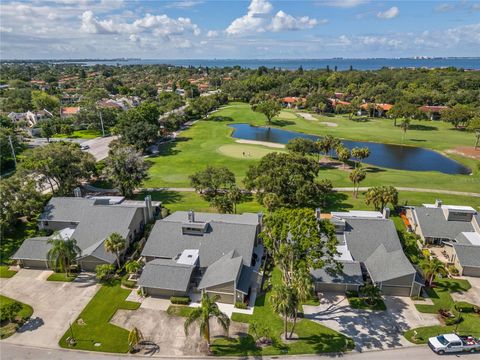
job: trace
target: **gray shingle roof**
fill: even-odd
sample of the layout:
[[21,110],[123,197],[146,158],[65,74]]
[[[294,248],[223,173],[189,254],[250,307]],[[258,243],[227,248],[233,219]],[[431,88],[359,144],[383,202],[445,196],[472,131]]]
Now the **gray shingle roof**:
[[94,199],[71,197],[55,197],[50,200],[40,218],[40,220],[48,221],[63,222],[69,223],[68,226],[76,228],[71,238],[76,240],[78,245],[82,251],[82,256],[87,256],[91,255],[107,262],[113,263],[116,260],[114,255],[105,251],[101,244],[111,233],[116,232],[126,238],[130,232],[130,228],[135,215],[142,212],[142,208],[118,205],[98,205]]
[[415,270],[407,258],[404,253],[394,225],[392,221],[388,219],[366,218],[348,218],[345,235],[348,248],[354,260],[365,264],[371,277],[376,281],[385,281],[396,278],[415,273]]
[[463,221],[455,221],[451,220],[447,221],[442,208],[415,207],[415,211],[416,217],[420,226],[422,233],[424,237],[430,237],[455,239],[460,232],[469,232],[474,231],[473,225],[469,222]]
[[459,244],[455,244],[454,247],[457,256],[460,264],[463,267],[467,266],[468,267],[480,267],[480,246],[470,245]]
[[242,267],[243,261],[242,257],[237,255],[235,251],[233,250],[227,254],[222,257],[215,262],[208,266],[198,286],[199,289],[203,289],[218,285],[227,283],[236,280],[239,273]]
[[142,256],[148,256],[166,258],[173,258],[186,249],[199,249],[199,267],[207,267],[232,250],[236,251],[238,255],[242,257],[245,265],[249,266],[253,251],[254,244],[257,232],[258,216],[254,214],[233,215],[202,213],[195,213],[195,220],[201,222],[209,222],[207,232],[202,235],[183,234],[182,226],[188,219],[187,212],[176,212],[166,218],[155,223],[147,242],[142,252]]
[[15,254],[10,258],[17,260],[17,259],[34,260],[47,260],[47,252],[51,249],[52,245],[47,243],[49,239],[48,237],[37,237],[24,240],[23,242]]
[[326,268],[318,269],[312,269],[310,272],[312,276],[316,281],[324,283],[345,284],[354,284],[363,285],[363,280],[361,267],[359,262],[351,261],[341,261],[342,269],[339,271],[335,271],[331,269]]
[[404,254],[403,250],[398,250],[390,252],[387,252],[385,247],[382,243],[365,262],[365,264],[371,277],[374,282],[382,282],[409,275],[414,275],[416,272],[411,264]]
[[252,267],[250,267],[243,265],[242,268],[240,276],[238,282],[236,286],[238,291],[239,291],[245,294],[248,294],[248,292],[252,283],[252,276],[254,276],[254,272]]
[[187,292],[194,266],[191,265],[179,264],[172,260],[164,259],[156,259],[146,264],[138,281],[139,286],[183,292]]

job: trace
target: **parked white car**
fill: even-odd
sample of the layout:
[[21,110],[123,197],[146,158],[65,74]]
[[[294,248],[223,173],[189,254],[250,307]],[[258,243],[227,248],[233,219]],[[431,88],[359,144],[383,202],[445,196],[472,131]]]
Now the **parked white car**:
[[87,150],[91,147],[90,146],[86,144],[82,144],[81,146],[80,144],[81,150]]
[[429,338],[428,344],[431,349],[436,353],[440,355],[447,353],[470,352],[480,351],[480,341],[471,336],[459,336],[455,334],[444,334],[436,337]]

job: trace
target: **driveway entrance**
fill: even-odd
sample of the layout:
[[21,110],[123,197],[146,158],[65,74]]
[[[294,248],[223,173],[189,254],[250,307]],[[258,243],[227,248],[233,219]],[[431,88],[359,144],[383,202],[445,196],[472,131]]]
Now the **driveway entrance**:
[[34,311],[31,319],[12,336],[1,341],[30,346],[58,348],[58,342],[68,328],[70,322],[74,321],[99,288],[94,279],[93,275],[80,274],[73,282],[54,282],[46,280],[53,271],[45,270],[21,269],[16,275],[8,279],[0,278],[0,293],[4,295],[32,306]]

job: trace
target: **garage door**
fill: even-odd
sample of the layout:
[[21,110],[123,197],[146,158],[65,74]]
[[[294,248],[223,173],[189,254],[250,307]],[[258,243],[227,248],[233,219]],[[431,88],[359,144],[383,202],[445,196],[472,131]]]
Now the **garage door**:
[[234,302],[234,295],[232,294],[226,294],[222,293],[210,292],[208,291],[207,293],[211,296],[217,295],[220,297],[218,301],[218,302],[223,303],[233,304]]
[[103,263],[97,262],[81,261],[80,263],[81,269],[84,271],[93,272],[97,271],[95,269],[97,265],[101,265]]
[[401,296],[409,297],[410,295],[411,289],[410,287],[392,286],[388,286],[384,285],[383,287],[382,285],[382,292],[384,295]]
[[480,277],[480,267],[463,267],[463,275],[465,276]]
[[29,268],[42,269],[47,269],[48,267],[46,261],[42,260],[22,260],[22,263],[23,267]]
[[318,292],[345,292],[346,288],[346,285],[344,284],[336,284],[320,283],[316,283],[315,288],[317,293]]
[[169,298],[172,296],[174,296],[174,292],[170,290],[159,289],[151,288],[144,288],[145,292],[149,295],[153,297],[165,298]]

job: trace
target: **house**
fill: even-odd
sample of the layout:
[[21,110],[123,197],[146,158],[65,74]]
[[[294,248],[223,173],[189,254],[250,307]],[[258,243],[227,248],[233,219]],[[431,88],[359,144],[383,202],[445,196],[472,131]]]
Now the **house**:
[[350,106],[351,104],[350,102],[337,99],[338,98],[329,98],[328,100],[334,109],[337,105],[346,106]]
[[296,97],[285,97],[281,99],[282,105],[283,106],[289,108],[295,108],[295,109],[303,107],[303,104],[304,106],[306,102],[306,98]]
[[425,105],[418,108],[421,112],[425,113],[430,120],[439,120],[441,116],[442,111],[443,111],[449,108],[448,106],[433,106]]
[[80,112],[80,107],[61,107],[60,114],[62,118],[67,118],[77,114]]
[[53,117],[52,113],[45,109],[44,109],[40,111],[28,111],[24,113],[18,113],[12,112],[8,114],[8,117],[15,123],[22,120],[26,122],[27,127],[32,127],[36,125],[40,120]]
[[412,208],[407,211],[407,218],[412,225],[413,231],[422,238],[423,244],[443,247],[445,257],[448,263],[456,266],[461,275],[480,277],[480,213],[470,206],[444,205],[441,200],[436,200],[434,204],[424,204],[421,206]]
[[257,289],[258,271],[263,253],[263,249],[258,239],[261,221],[261,214],[246,213],[242,214],[222,214],[178,211],[167,217],[156,222],[142,252],[146,264],[138,282],[144,293],[152,296],[165,297],[203,293],[220,296],[219,302],[228,303],[247,302],[250,294]]
[[364,103],[360,105],[360,115],[365,114],[369,114],[372,116],[376,116],[380,117],[385,115],[393,106],[392,104],[382,103]]
[[151,198],[146,196],[145,202],[126,200],[122,197],[113,197],[96,196],[84,198],[80,197],[53,197],[48,203],[38,220],[39,229],[55,232],[49,237],[38,237],[25,240],[12,258],[18,262],[22,267],[37,268],[49,268],[47,254],[51,247],[48,241],[52,238],[75,239],[82,252],[77,260],[80,269],[87,271],[94,271],[97,265],[114,263],[116,259],[114,254],[105,251],[104,244],[107,237],[114,232],[118,233],[125,238],[127,247],[143,233],[144,225],[150,221],[158,210],[159,203],[152,203]]
[[324,292],[329,291],[344,292],[348,290],[358,290],[368,277],[374,285],[379,287],[384,295],[405,296],[419,296],[422,286],[422,282],[415,269],[406,257],[404,253],[393,222],[380,212],[368,211],[350,211],[348,212],[332,212],[329,217],[335,228],[338,241],[337,250],[339,254],[335,259],[342,265],[342,269],[338,271],[328,269],[312,270],[311,274],[314,280],[316,291]]
[[111,99],[103,99],[98,101],[97,102],[97,106],[101,107],[102,108],[109,108],[126,111],[128,108],[122,101],[118,101]]

